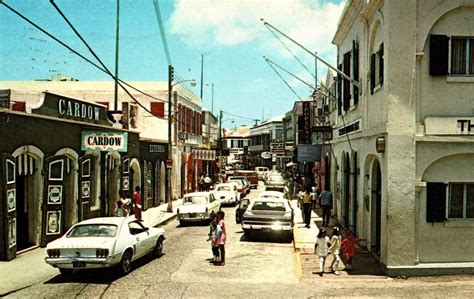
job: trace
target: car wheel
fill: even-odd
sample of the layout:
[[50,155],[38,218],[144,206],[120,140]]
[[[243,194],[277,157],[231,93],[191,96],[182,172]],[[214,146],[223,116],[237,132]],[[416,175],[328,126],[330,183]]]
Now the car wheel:
[[128,274],[131,270],[131,262],[132,254],[130,250],[127,250],[123,255],[121,260],[119,264],[119,269],[121,273],[122,274]]
[[180,226],[184,226],[185,222],[186,221],[180,220],[179,221]]
[[73,269],[61,268],[59,268],[60,273],[64,276],[68,276],[72,274],[73,273]]
[[155,258],[159,258],[162,254],[163,248],[163,238],[161,235],[158,239],[153,251],[153,255]]

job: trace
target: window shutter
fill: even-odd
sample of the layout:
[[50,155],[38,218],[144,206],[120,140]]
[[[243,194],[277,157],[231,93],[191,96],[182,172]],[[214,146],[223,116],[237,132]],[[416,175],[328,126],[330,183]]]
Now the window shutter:
[[[341,115],[342,113],[342,77],[338,72],[337,77],[337,101],[338,111],[338,115]],[[338,66],[338,70],[341,71],[342,71],[342,64],[339,64]]]
[[165,114],[164,109],[164,102],[152,102],[151,105],[151,113],[156,116],[159,117],[164,117]]
[[433,33],[430,37],[430,67],[429,72],[431,76],[444,76],[448,75],[448,70],[449,48],[449,37],[445,35],[433,35]]
[[[353,79],[358,82],[359,80],[359,49],[357,44],[356,41],[353,41]],[[353,89],[354,105],[358,105],[359,97],[359,88],[355,85],[353,85]]]
[[426,222],[444,222],[446,215],[446,191],[447,185],[443,183],[433,183],[427,182],[427,192],[426,205],[427,209],[426,214]]
[[375,82],[375,61],[376,57],[375,53],[372,53],[370,59],[370,94],[374,94]]
[[[344,77],[343,82],[343,105],[344,111],[345,111],[349,110],[350,104],[351,93],[350,90],[350,81]],[[350,52],[349,52],[348,52],[344,54],[343,59],[343,73],[350,77],[351,54]]]
[[383,84],[384,72],[384,46],[383,42],[380,46],[379,51],[379,84],[381,85]]

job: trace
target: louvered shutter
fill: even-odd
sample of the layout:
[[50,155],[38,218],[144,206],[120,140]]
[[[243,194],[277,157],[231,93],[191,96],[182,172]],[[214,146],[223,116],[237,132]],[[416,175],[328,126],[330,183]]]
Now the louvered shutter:
[[151,105],[151,113],[156,116],[159,117],[164,117],[165,112],[164,111],[164,102],[153,102],[149,105]]
[[383,84],[384,72],[384,46],[383,42],[380,46],[379,51],[379,81],[378,81],[381,86]]
[[449,48],[449,37],[445,35],[436,35],[432,34],[430,37],[430,67],[429,72],[431,76],[444,76],[448,75],[448,70]]
[[375,63],[376,57],[375,53],[372,53],[370,59],[370,93],[373,94],[374,94],[375,82],[375,70],[376,66]]
[[[338,72],[337,79],[337,101],[338,111],[338,115],[341,115],[342,113],[342,77]],[[338,70],[341,71],[342,71],[342,64],[339,64],[338,66]]]
[[[353,41],[353,79],[358,82],[359,82],[359,48],[356,42],[357,41]],[[359,97],[359,88],[355,85],[353,85],[353,89],[354,105],[358,105]]]
[[[350,104],[351,93],[350,92],[350,81],[344,77],[343,82],[343,105],[344,111],[345,111],[349,110]],[[350,64],[351,54],[352,53],[348,52],[344,54],[343,59],[343,70],[344,74],[350,77]]]
[[447,185],[444,183],[432,183],[428,182],[427,185],[426,211],[426,222],[443,222],[446,217],[446,191]]

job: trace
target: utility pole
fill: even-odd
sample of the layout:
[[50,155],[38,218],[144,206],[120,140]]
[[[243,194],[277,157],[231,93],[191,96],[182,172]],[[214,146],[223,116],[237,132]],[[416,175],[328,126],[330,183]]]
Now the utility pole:
[[219,119],[219,156],[223,155],[222,154],[222,124],[223,112],[224,111],[220,110]]
[[200,94],[200,98],[203,99],[203,72],[204,58],[204,54],[201,54],[201,79]]
[[319,88],[318,87],[318,70],[317,66],[318,60],[316,57],[317,57],[317,52],[315,52],[315,89]]
[[214,100],[214,83],[212,83],[211,88],[212,92],[211,101],[211,112],[213,115]]
[[258,124],[259,119],[253,119],[254,122],[255,120],[255,126],[259,125]]
[[172,196],[171,192],[172,188],[171,183],[171,175],[170,175],[172,167],[173,166],[170,161],[172,161],[172,92],[173,94],[172,87],[173,87],[172,82],[174,78],[174,69],[172,65],[169,65],[168,68],[168,148],[166,168],[165,175],[165,197],[168,202],[167,211],[172,213]]
[[114,96],[114,111],[118,111],[118,72],[119,52],[119,18],[120,0],[117,0],[116,19],[116,34],[115,63],[115,75]]

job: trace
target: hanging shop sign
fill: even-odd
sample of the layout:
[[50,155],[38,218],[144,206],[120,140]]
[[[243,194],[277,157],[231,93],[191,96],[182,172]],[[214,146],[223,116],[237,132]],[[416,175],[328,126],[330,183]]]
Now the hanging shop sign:
[[360,120],[357,120],[342,127],[338,129],[338,132],[339,136],[342,136],[353,132],[360,131]]
[[425,120],[425,134],[428,135],[474,135],[474,117],[426,117]]
[[300,162],[319,162],[321,157],[321,152],[322,146],[318,144],[314,145],[298,145],[297,157],[297,161]]
[[111,126],[111,124],[108,120],[106,114],[106,107],[95,103],[87,102],[58,95],[47,92],[45,92],[43,101],[41,106],[36,109],[32,109],[32,113],[80,121]]
[[82,151],[89,151],[87,150],[96,151],[110,151],[127,152],[128,148],[128,132],[119,132],[97,131],[82,131],[81,148]]
[[306,101],[302,103],[302,116],[298,116],[298,144],[310,144],[311,142],[311,105],[309,101]]

